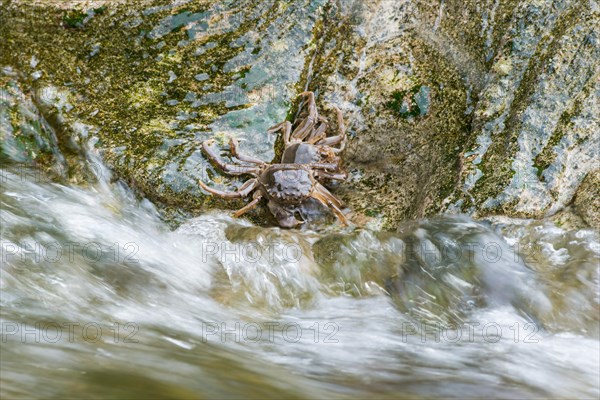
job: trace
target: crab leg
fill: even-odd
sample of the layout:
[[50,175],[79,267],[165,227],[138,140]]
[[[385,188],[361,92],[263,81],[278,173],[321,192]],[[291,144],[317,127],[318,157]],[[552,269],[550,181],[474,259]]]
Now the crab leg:
[[272,134],[280,130],[284,129],[287,123],[289,123],[289,121],[284,121],[271,127],[267,130],[267,133]]
[[326,122],[322,122],[316,130],[313,130],[310,135],[306,138],[306,142],[311,144],[315,144],[317,142],[326,138],[326,136],[325,132],[327,128],[327,122],[325,121]]
[[338,165],[333,163],[312,163],[308,164],[305,164],[310,168],[320,170],[334,170],[338,169]]
[[245,155],[238,153],[237,146],[238,148],[238,143],[237,139],[233,138],[231,138],[229,142],[230,148],[230,150],[233,156],[242,161],[251,163],[259,165],[263,165],[266,163],[265,162],[257,158],[250,156]]
[[344,136],[338,135],[340,136],[333,136],[325,138],[323,138],[315,143],[315,144],[328,146],[330,147],[339,144],[341,144],[339,148],[335,148],[331,147],[333,152],[338,153],[344,150],[346,142],[346,137]]
[[234,212],[233,216],[237,218],[256,207],[261,199],[262,199],[262,195],[260,195],[257,191],[257,195],[256,193],[252,201],[242,208]]
[[344,206],[343,202],[333,195],[329,190],[319,183],[317,181],[316,186],[316,190],[328,199],[328,201],[331,201],[335,206],[339,208],[343,208]]
[[308,115],[299,125],[292,134],[292,137],[296,139],[304,140],[306,136],[310,133],[314,126],[318,118],[318,115],[314,96],[314,92],[304,92],[299,95],[302,96],[308,96]]
[[339,180],[342,181],[347,179],[348,175],[346,172],[340,173],[331,173],[323,171],[317,171],[316,173],[318,177],[335,180]]
[[316,144],[323,145],[332,146],[338,144],[341,146],[337,149],[333,149],[334,152],[338,153],[344,150],[347,140],[346,129],[344,121],[342,112],[339,108],[334,106],[335,111],[336,109],[338,120],[338,126],[340,134],[336,136],[325,138]]
[[228,164],[221,161],[219,157],[209,145],[209,143],[215,142],[212,140],[207,140],[202,143],[203,149],[209,159],[225,172],[231,175],[235,175],[250,174],[256,175],[259,171],[259,167],[243,166],[232,164]]
[[267,130],[267,133],[272,134],[284,128],[286,122],[290,122],[288,121],[284,121],[271,127]]
[[267,131],[270,134],[274,133],[280,130],[283,130],[284,132],[283,136],[284,144],[287,147],[290,143],[290,137],[292,128],[292,124],[288,121],[285,121],[272,127]]
[[321,185],[317,182],[314,190],[311,196],[333,211],[337,218],[345,225],[349,225],[349,221],[342,212],[340,208],[342,207],[341,201],[331,194],[325,187]]
[[227,192],[214,189],[208,186],[200,180],[198,182],[201,187],[206,191],[214,195],[229,199],[240,198],[246,197],[250,193],[255,189],[258,184],[258,179],[252,179],[247,181],[235,192]]
[[344,137],[340,135],[338,136],[333,136],[325,138],[323,138],[320,142],[319,140],[316,144],[320,145],[324,145],[331,146],[338,144],[345,140],[345,137]]
[[296,219],[293,213],[279,205],[272,200],[267,202],[267,206],[273,215],[277,220],[280,226],[287,228],[292,228],[304,223],[304,221],[300,221]]

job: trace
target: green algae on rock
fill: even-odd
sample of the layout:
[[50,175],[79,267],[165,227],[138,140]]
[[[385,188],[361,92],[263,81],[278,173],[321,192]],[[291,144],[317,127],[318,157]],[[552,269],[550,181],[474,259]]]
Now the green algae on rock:
[[597,100],[600,93],[598,61],[600,57],[600,39],[594,29],[600,21],[600,15],[592,3],[564,1],[525,1],[515,3],[511,24],[507,26],[500,46],[496,51],[488,81],[480,94],[472,126],[476,135],[471,138],[476,141],[465,151],[461,170],[462,193],[456,192],[456,207],[482,215],[499,213],[527,217],[541,217],[555,213],[570,203],[584,177],[593,168],[600,154],[600,141],[598,119],[600,111]]
[[[47,3],[19,1],[2,4],[2,37],[7,39],[2,45],[1,64],[19,71],[25,91],[35,92],[40,87],[54,85],[68,91],[72,107],[64,116],[67,125],[79,120],[97,127],[98,146],[106,161],[117,173],[151,199],[189,209],[212,205],[213,201],[202,194],[196,182],[201,177],[212,177],[228,185],[238,185],[239,180],[220,177],[201,155],[198,144],[202,140],[224,132],[241,140],[245,151],[268,160],[274,157],[273,144],[275,137],[266,135],[266,128],[285,118],[307,55],[304,44],[309,41],[322,1],[254,1],[232,2],[148,1],[105,3],[100,13],[95,9],[86,10],[81,3]],[[76,22],[77,29],[66,29],[62,15],[85,15],[85,19]],[[36,71],[42,74],[38,80],[27,75]],[[38,61],[34,68],[29,63],[33,55]]]

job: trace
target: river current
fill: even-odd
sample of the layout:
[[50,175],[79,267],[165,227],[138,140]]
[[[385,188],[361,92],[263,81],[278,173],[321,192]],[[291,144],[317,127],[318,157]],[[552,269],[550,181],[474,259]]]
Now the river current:
[[476,221],[460,214],[404,223],[394,233],[365,228],[282,230],[230,218],[226,213],[209,212],[171,229],[151,202],[137,198],[127,186],[110,178],[110,172],[95,158],[95,183],[76,185],[56,181],[36,170],[12,162],[2,168],[1,212],[2,258],[0,293],[2,333],[1,398],[223,398],[238,397],[417,398],[480,397],[597,398],[599,394],[599,274],[600,246],[598,233],[588,229],[567,229],[550,222],[501,218]]

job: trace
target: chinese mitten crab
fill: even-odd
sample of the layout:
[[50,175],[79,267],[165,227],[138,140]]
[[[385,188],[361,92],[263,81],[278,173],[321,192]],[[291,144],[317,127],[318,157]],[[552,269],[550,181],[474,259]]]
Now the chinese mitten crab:
[[[322,183],[327,180],[344,180],[348,176],[341,168],[338,153],[342,151],[346,140],[344,123],[341,111],[337,109],[340,136],[326,137],[327,120],[317,114],[313,92],[305,92],[309,96],[308,115],[299,123],[293,132],[291,123],[285,122],[270,129],[270,133],[283,129],[285,147],[280,164],[269,164],[256,158],[241,154],[237,150],[238,142],[234,139],[229,140],[231,155],[246,164],[232,164],[224,163],[212,147],[214,140],[204,141],[202,145],[204,151],[212,162],[229,175],[251,175],[255,177],[247,181],[235,192],[226,192],[210,188],[203,181],[198,182],[204,190],[214,195],[229,199],[246,197],[252,194],[253,200],[241,209],[235,212],[234,216],[238,217],[256,207],[261,199],[267,200],[267,206],[281,227],[292,228],[302,223],[295,216],[296,211],[301,211],[311,198],[330,209],[343,224],[349,224],[342,210],[343,203],[327,190]],[[333,148],[337,144],[340,148]]]
[[232,175],[251,175],[255,177],[247,181],[235,192],[225,192],[208,187],[204,182],[199,181],[200,186],[206,191],[214,195],[229,199],[246,197],[252,194],[253,200],[244,207],[234,213],[235,218],[240,216],[256,207],[261,199],[267,199],[267,206],[278,222],[281,227],[292,228],[302,223],[294,215],[295,208],[300,207],[310,198],[315,199],[332,210],[337,217],[345,224],[349,223],[341,210],[342,202],[333,195],[319,182],[319,178],[331,178],[329,171],[335,169],[337,165],[322,163],[300,164],[291,163],[269,164],[253,157],[242,155],[237,152],[237,143],[236,139],[230,139],[230,148],[233,155],[241,161],[253,165],[239,165],[223,163],[211,147],[213,140],[203,141],[203,149],[211,161],[226,173]]

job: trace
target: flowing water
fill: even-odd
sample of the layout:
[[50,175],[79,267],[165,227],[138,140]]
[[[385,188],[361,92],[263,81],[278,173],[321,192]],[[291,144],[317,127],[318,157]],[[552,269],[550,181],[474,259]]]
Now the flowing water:
[[566,230],[549,223],[498,218],[493,221],[474,221],[465,216],[446,216],[403,224],[396,233],[357,228],[291,231],[258,226],[214,212],[187,221],[174,230],[164,223],[150,201],[138,199],[123,183],[110,181],[108,170],[98,166],[96,183],[84,185],[59,183],[34,170],[17,164],[7,164],[2,171],[1,210],[2,236],[1,304],[2,398],[95,398],[317,397],[321,398],[404,397],[598,398],[599,392],[599,237],[593,230]]

